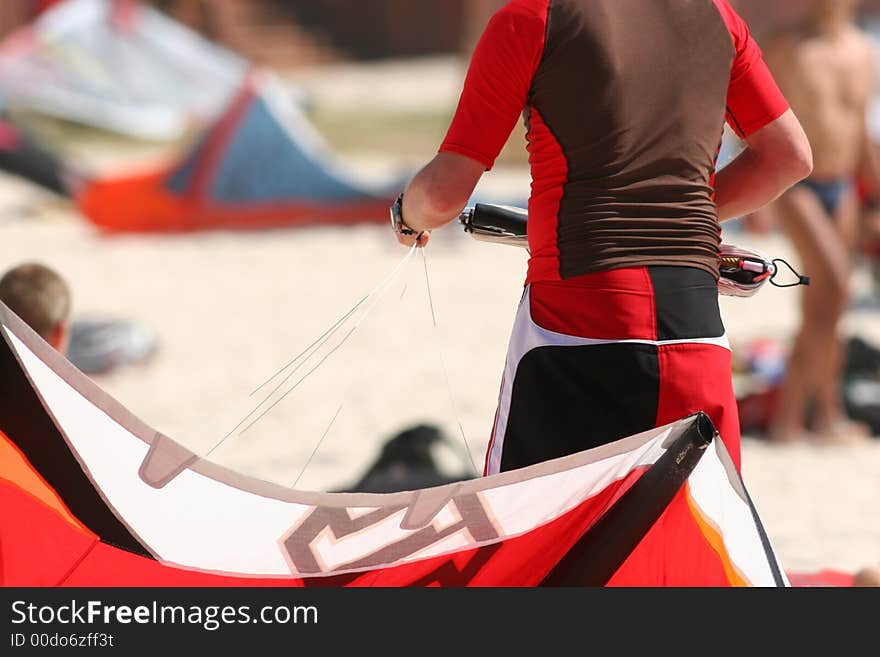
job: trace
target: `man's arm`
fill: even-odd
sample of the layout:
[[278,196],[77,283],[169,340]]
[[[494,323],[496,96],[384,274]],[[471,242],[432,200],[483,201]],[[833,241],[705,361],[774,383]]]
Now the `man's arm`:
[[[485,169],[484,164],[466,156],[450,152],[440,152],[424,167],[415,176],[404,191],[402,213],[404,224],[422,235],[419,239],[419,246],[424,246],[429,239],[430,231],[445,225],[459,216],[473,192],[476,185]],[[416,240],[415,236],[398,235],[398,241],[410,247]]]
[[812,171],[812,152],[806,134],[792,111],[788,110],[779,118],[750,135],[746,138],[747,148],[732,162],[718,173],[715,180],[716,204],[720,221],[748,214],[768,204],[797,182],[809,176]]
[[[452,122],[437,156],[418,173],[403,193],[402,221],[417,232],[435,229],[456,218],[466,204],[483,172],[491,169],[527,103],[532,78],[540,62],[543,51],[547,11],[537,3],[523,2],[509,2],[493,16],[480,38],[470,62],[462,93]],[[397,234],[401,244],[410,245],[416,242],[415,237]],[[417,242],[421,247],[426,243],[429,233],[425,232]]]

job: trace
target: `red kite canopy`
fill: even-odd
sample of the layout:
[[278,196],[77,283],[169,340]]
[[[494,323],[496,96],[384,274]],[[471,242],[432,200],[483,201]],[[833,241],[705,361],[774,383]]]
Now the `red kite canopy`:
[[240,475],[209,462],[145,425],[79,372],[0,303],[0,547],[0,584],[11,586],[253,586],[507,586],[566,585],[783,586],[787,583],[743,484],[707,417],[701,414],[576,455],[493,476],[428,489],[389,494],[336,494],[301,492]]

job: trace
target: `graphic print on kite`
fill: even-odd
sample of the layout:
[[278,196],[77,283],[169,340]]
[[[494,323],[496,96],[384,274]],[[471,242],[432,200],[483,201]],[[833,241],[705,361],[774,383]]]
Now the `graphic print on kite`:
[[572,456],[505,473],[426,489],[388,494],[302,492],[247,477],[206,460],[144,424],[45,343],[4,306],[0,305],[0,508],[0,584],[7,586],[491,586],[598,585],[675,586],[788,585],[748,495],[711,423],[700,414]]

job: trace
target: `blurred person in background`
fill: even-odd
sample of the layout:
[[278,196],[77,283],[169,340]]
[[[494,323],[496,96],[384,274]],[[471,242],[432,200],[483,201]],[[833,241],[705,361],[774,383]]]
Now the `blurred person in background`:
[[[484,171],[491,168],[521,114],[527,125],[532,181],[528,226],[530,254],[525,291],[515,320],[485,474],[506,471],[601,445],[704,410],[712,420],[738,469],[740,462],[739,422],[731,377],[731,356],[718,306],[720,221],[739,216],[765,205],[812,171],[810,143],[767,68],[747,26],[726,1],[511,0],[491,18],[473,54],[456,114],[438,154],[415,176],[391,211],[400,244],[426,246],[431,232],[457,218]],[[715,177],[713,173],[725,119],[748,146]]]
[[69,286],[57,272],[40,263],[24,263],[9,270],[0,280],[0,300],[52,347],[66,357],[76,367],[89,375],[104,374],[120,366],[146,363],[157,351],[157,335],[151,328],[131,320],[99,317],[71,320],[71,294]]
[[68,285],[60,275],[48,267],[38,263],[26,263],[15,267],[6,272],[0,280],[0,300],[56,350],[64,354],[68,347],[71,308],[71,293]]
[[859,226],[859,203],[856,191],[857,176],[864,182],[870,197],[880,198],[877,160],[867,130],[867,107],[874,88],[874,51],[867,37],[855,26],[858,0],[811,0],[804,23],[776,33],[764,44],[768,66],[800,119],[809,138],[814,156],[814,173],[783,195],[773,206],[774,215],[800,255],[803,268],[811,274],[812,284],[803,290],[801,325],[788,360],[787,370],[768,437],[776,441],[814,440],[832,442],[854,440],[868,433],[865,427],[846,418],[841,391],[843,348],[837,329],[850,301],[850,277]]

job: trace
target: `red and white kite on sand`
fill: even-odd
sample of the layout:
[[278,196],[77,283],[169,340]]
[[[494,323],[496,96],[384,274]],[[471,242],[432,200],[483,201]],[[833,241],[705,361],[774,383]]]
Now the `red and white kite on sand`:
[[692,586],[788,586],[742,481],[708,418],[701,414],[591,450],[519,470],[435,488],[390,494],[332,494],[301,492],[246,477],[211,463],[145,425],[54,351],[0,303],[0,584],[7,586],[513,586],[559,585]]

